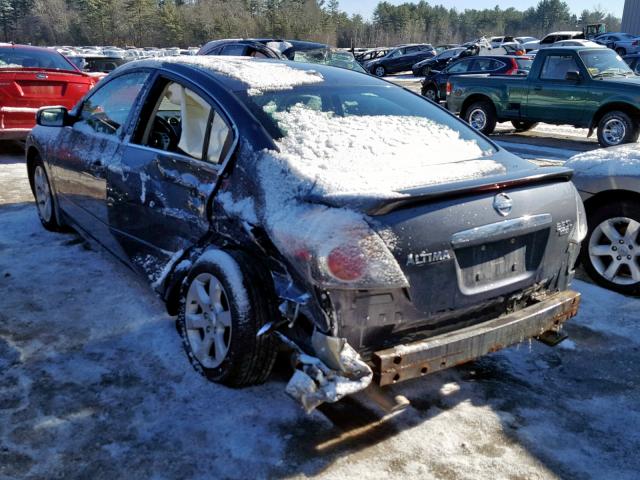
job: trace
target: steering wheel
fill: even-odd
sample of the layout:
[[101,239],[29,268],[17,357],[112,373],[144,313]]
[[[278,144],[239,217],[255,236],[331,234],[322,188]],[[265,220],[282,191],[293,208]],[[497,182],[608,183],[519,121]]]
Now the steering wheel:
[[174,151],[178,148],[179,138],[174,129],[167,120],[157,115],[154,120],[153,127],[149,139],[149,146],[166,151]]

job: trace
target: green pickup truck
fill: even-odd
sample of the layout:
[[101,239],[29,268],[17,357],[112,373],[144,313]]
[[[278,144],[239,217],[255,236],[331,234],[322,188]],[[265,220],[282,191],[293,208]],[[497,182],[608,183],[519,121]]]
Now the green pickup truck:
[[463,118],[471,125],[486,134],[492,134],[497,122],[511,121],[518,131],[530,130],[539,122],[554,124],[566,124],[589,129],[589,137],[597,128],[599,144],[606,147],[637,141],[640,131],[640,79],[614,51],[605,48],[563,47],[540,50],[527,77],[474,75],[451,77],[447,89],[447,108]]

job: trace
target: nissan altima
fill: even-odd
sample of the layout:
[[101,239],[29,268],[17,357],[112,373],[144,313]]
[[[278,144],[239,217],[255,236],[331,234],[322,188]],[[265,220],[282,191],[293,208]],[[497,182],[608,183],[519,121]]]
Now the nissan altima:
[[540,168],[505,151],[438,106],[402,88],[364,74],[330,67],[251,58],[198,56],[132,62],[117,69],[70,111],[60,107],[41,109],[27,144],[28,173],[42,225],[51,231],[71,227],[100,244],[147,279],[166,302],[170,314],[175,314],[185,350],[194,367],[210,380],[238,387],[267,380],[279,345],[285,344],[293,355],[296,368],[286,390],[310,409],[374,385],[382,386],[436,372],[529,338],[558,339],[560,325],[577,313],[579,295],[569,289],[575,260],[586,231],[584,210],[567,168]]

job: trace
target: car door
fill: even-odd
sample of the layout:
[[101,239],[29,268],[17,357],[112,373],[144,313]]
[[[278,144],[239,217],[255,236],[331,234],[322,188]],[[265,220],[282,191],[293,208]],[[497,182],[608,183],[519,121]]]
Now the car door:
[[113,193],[113,202],[109,212],[112,230],[133,266],[155,282],[159,278],[162,268],[175,256],[180,254],[206,235],[209,230],[209,201],[224,162],[229,156],[235,143],[235,130],[220,105],[199,88],[183,79],[163,74],[156,79],[145,102],[145,107],[122,156],[122,170],[127,173],[121,177],[114,176],[110,189]]
[[394,51],[390,54],[388,58],[387,57],[383,63],[388,73],[393,73],[401,71],[401,67],[403,59],[402,58],[405,53],[405,49],[401,48]]
[[129,117],[149,76],[149,71],[138,71],[118,76],[97,88],[74,111],[77,119],[72,126],[64,127],[59,135],[57,153],[54,163],[53,174],[61,206],[72,218],[76,224],[108,248],[112,247],[108,233],[108,219],[107,174],[108,168],[119,163],[119,158],[122,153],[122,139],[128,123]]
[[589,102],[590,96],[589,89],[566,79],[567,72],[574,71],[579,72],[583,79],[590,78],[588,74],[578,63],[572,53],[547,55],[538,77],[530,79],[527,101],[524,111],[527,118],[531,120],[544,121],[555,123],[580,124],[586,117],[585,105]]

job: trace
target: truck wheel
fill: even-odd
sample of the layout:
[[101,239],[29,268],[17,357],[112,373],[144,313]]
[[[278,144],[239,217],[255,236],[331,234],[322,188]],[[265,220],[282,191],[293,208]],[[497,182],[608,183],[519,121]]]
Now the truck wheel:
[[521,121],[513,121],[511,122],[517,133],[518,132],[525,132],[531,130],[537,126],[539,122]]
[[581,260],[587,273],[595,282],[604,287],[625,294],[640,295],[640,204],[628,201],[622,201],[617,203],[609,203],[599,207],[588,215],[588,233],[583,243],[581,253]]
[[487,135],[491,134],[495,129],[497,121],[497,117],[494,105],[489,101],[479,101],[472,104],[465,112],[463,118],[475,129]]
[[438,100],[438,92],[435,86],[431,85],[428,86],[423,88],[422,93],[422,95],[431,100],[435,102],[439,101]]
[[258,330],[269,321],[278,317],[272,298],[275,293],[266,286],[268,282],[255,266],[255,262],[245,254],[220,250],[208,250],[196,263],[186,279],[176,324],[189,359],[196,370],[211,381],[234,387],[263,383],[268,378],[276,358],[276,344],[274,338],[268,335],[257,337]]
[[386,73],[385,67],[381,66],[376,66],[373,73],[378,77],[383,77],[387,74]]
[[615,49],[615,50],[618,55],[622,57],[626,55],[627,53],[625,48],[619,47]]
[[629,115],[621,111],[612,111],[603,116],[598,125],[598,140],[601,146],[608,147],[629,143],[633,143],[638,140],[639,132],[637,122],[632,119]]

